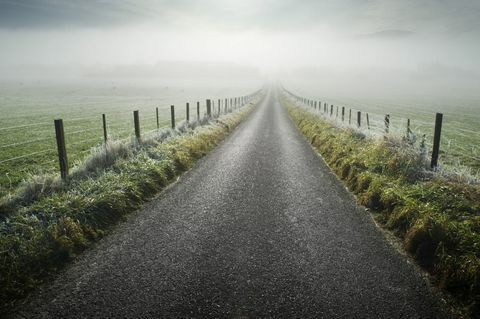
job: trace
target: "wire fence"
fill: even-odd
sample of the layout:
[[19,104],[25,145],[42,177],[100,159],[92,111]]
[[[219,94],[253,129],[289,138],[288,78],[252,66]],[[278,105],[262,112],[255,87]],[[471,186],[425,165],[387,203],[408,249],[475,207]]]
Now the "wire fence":
[[[452,166],[468,168],[472,174],[478,176],[480,168],[480,148],[473,141],[480,141],[480,131],[458,128],[458,123],[449,122],[447,118],[444,124],[442,113],[433,113],[426,116],[422,114],[422,118],[431,117],[431,121],[414,118],[408,118],[373,112],[365,112],[357,108],[336,105],[325,101],[320,101],[297,95],[284,88],[284,95],[298,106],[304,107],[313,114],[321,117],[337,126],[354,129],[372,138],[382,138],[387,136],[400,138],[412,145],[421,148],[431,160],[432,169],[438,169],[442,166]],[[448,129],[448,135],[442,133],[442,126],[444,131]]]
[[206,117],[213,118],[233,111],[249,103],[254,97],[259,95],[261,89],[249,95],[230,98],[208,99],[203,102],[187,103],[182,106],[161,106],[154,108],[147,114],[144,109],[140,115],[139,111],[127,112],[121,111],[89,116],[61,119],[50,122],[44,122],[32,123],[0,128],[0,184],[0,196],[7,194],[16,188],[24,179],[33,174],[58,172],[60,166],[61,177],[66,177],[70,168],[88,156],[92,149],[110,140],[130,140],[135,139],[140,143],[142,137],[152,135],[162,129],[176,129],[180,123],[185,121],[192,122],[198,121]]

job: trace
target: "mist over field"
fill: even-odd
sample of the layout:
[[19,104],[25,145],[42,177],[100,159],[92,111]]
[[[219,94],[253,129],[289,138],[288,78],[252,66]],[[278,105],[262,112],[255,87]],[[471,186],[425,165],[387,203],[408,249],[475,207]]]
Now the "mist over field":
[[174,1],[87,1],[77,2],[58,0],[35,1],[31,0],[11,1],[1,0],[0,5],[0,73],[2,78],[60,77],[105,78],[131,78],[240,79],[262,82],[265,76],[287,80],[286,84],[316,88],[326,95],[368,96],[425,95],[437,97],[479,97],[480,68],[478,60],[480,45],[480,3],[474,0],[450,1],[429,0],[425,1],[363,1],[357,0],[335,1],[249,0],[245,1],[219,0],[195,1],[190,0]]

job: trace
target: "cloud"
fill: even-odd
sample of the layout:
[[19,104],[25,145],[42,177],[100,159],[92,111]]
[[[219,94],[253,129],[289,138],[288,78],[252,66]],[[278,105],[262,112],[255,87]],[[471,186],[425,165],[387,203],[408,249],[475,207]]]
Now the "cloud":
[[353,17],[363,0],[346,0],[341,2],[332,0],[317,1],[313,0],[305,0],[301,2],[293,0],[177,0],[88,0],[77,1],[61,0],[0,0],[0,29],[43,29],[112,27],[145,22],[164,27],[174,26],[182,29],[195,28],[199,26],[209,28],[221,28],[225,30],[266,30],[270,31],[297,30],[307,30],[331,23],[340,25]]
[[382,30],[384,31],[380,31],[356,36],[356,38],[363,39],[397,39],[406,38],[411,36],[414,35],[414,32],[405,30]]
[[80,27],[91,28],[127,24],[136,21],[140,21],[152,18],[152,13],[148,7],[123,1],[105,0],[101,1],[87,0],[78,1],[58,0],[0,0],[0,28],[7,29],[45,29],[76,28]]
[[478,17],[480,14],[480,1],[476,0],[460,0],[456,1],[440,0],[424,0],[420,1],[416,0],[372,0],[367,7],[367,15],[371,19],[373,24],[377,24],[377,29],[396,30],[408,30],[435,35],[451,36],[469,33],[480,34],[480,21]]
[[[467,33],[480,34],[480,2],[476,0],[447,1],[443,0],[321,0],[241,0],[84,0],[80,1],[62,0],[0,0],[0,29],[36,29],[101,28],[150,23],[162,28],[183,29],[207,28],[227,31],[258,30],[273,32],[281,32],[285,30],[296,30],[309,31],[326,30],[337,33],[350,34],[362,34],[367,38],[396,38],[408,36],[397,31],[437,33],[449,35]],[[385,30],[372,33],[372,30]]]
[[478,60],[480,29],[480,0],[461,0],[454,2],[443,0],[251,0],[35,0],[0,0],[0,65],[44,64],[49,65],[120,65],[151,64],[161,60],[204,61],[230,61],[269,67],[306,65],[357,66],[383,66],[394,65],[405,68],[433,62],[456,65],[466,69],[480,70]]

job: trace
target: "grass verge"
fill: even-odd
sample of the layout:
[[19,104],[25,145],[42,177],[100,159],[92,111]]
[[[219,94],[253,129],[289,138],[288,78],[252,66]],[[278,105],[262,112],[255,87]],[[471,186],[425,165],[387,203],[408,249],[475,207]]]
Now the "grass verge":
[[79,166],[69,179],[63,183],[50,176],[33,178],[15,197],[7,200],[0,205],[0,314],[10,308],[14,302],[36,287],[51,274],[108,233],[116,223],[124,219],[131,212],[139,208],[141,204],[163,189],[181,173],[191,168],[197,160],[204,156],[226,137],[250,112],[254,108],[252,104],[234,113],[217,118],[204,126],[194,127],[183,127],[180,131],[164,132],[143,141],[141,145],[134,143],[127,144],[113,143],[92,152],[92,156]]
[[379,223],[392,232],[401,240],[406,251],[410,253],[420,266],[431,274],[433,282],[449,295],[452,304],[463,317],[480,318],[480,186],[434,174],[425,170],[425,156],[400,139],[386,138],[380,141],[366,138],[363,134],[349,129],[340,128],[297,106],[285,99],[283,103],[287,108],[290,116],[303,134],[350,190],[355,193],[360,204],[368,208]]

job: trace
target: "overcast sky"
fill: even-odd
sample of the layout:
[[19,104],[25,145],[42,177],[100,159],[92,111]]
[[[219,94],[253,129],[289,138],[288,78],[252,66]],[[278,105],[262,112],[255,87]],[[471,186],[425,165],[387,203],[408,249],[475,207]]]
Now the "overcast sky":
[[0,0],[0,67],[8,68],[57,65],[75,67],[107,67],[119,65],[154,64],[160,61],[197,61],[230,62],[258,67],[264,70],[309,66],[326,69],[358,69],[414,71],[426,73],[451,74],[465,78],[477,78],[480,71],[480,0],[237,0],[78,0]]

